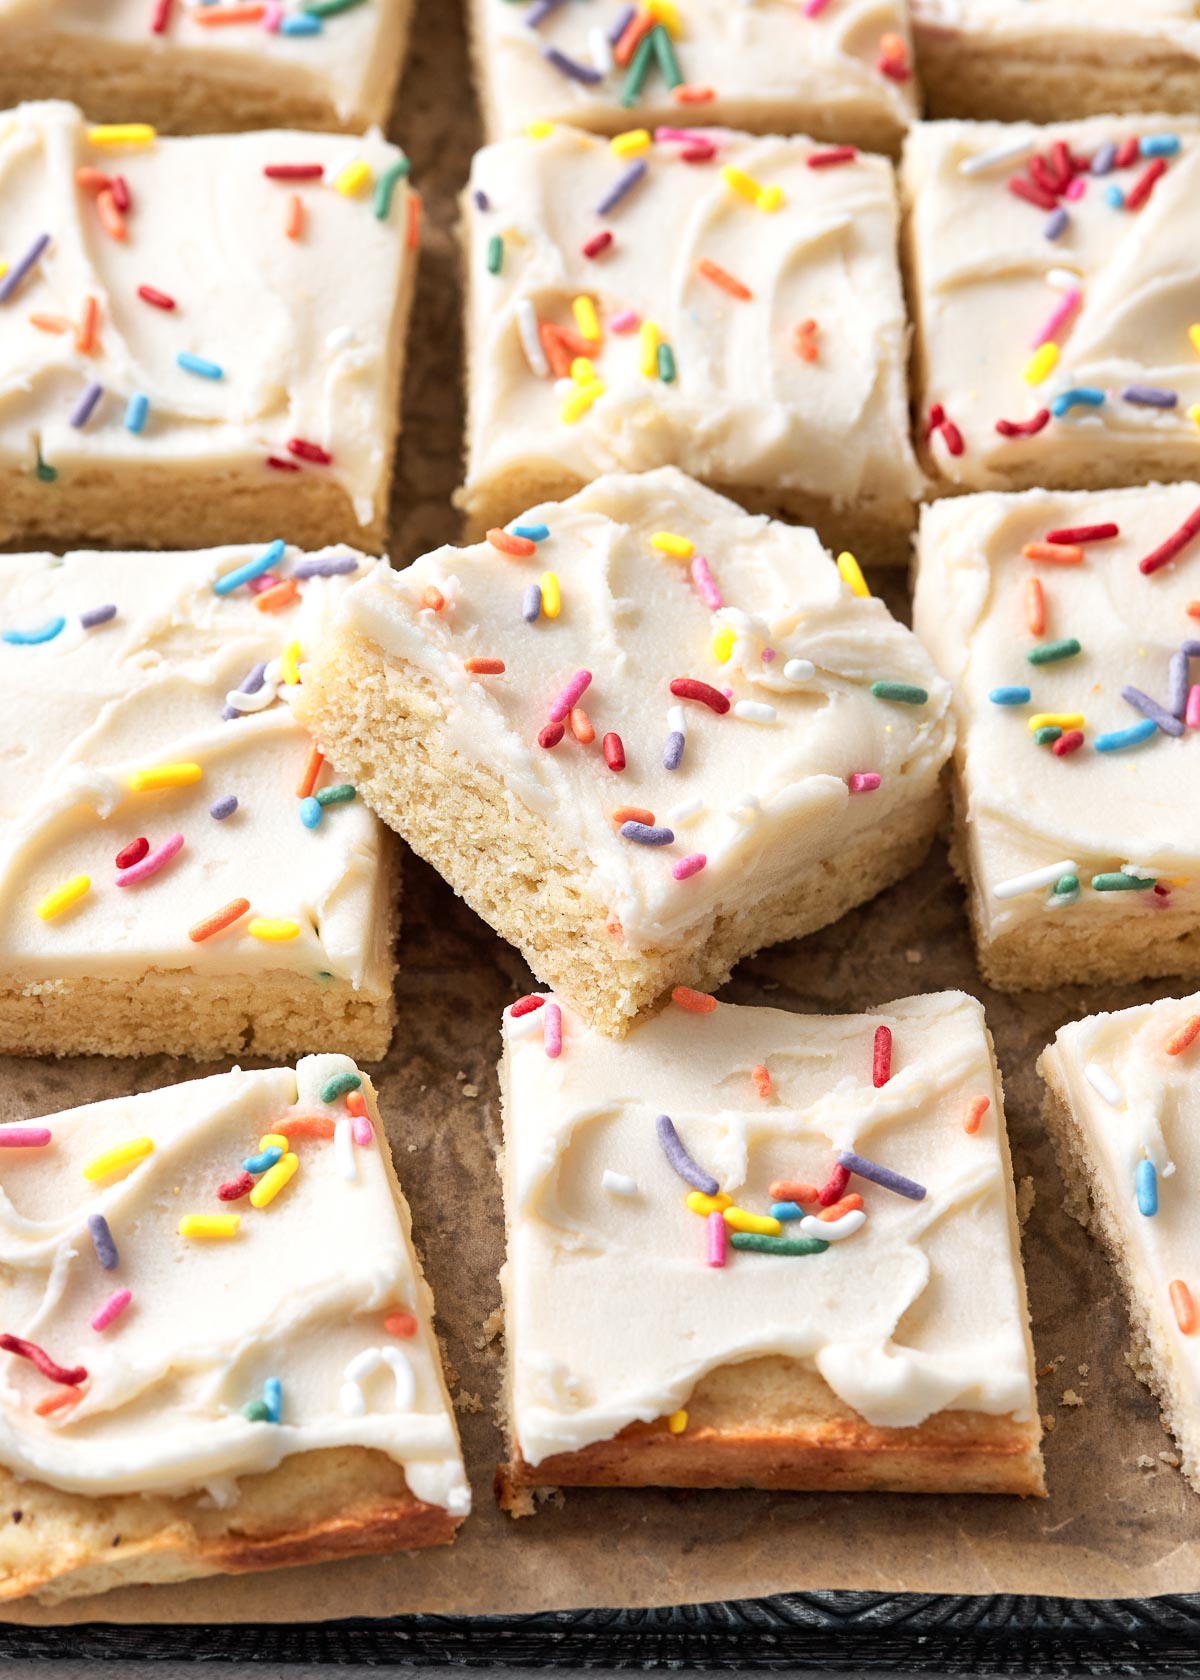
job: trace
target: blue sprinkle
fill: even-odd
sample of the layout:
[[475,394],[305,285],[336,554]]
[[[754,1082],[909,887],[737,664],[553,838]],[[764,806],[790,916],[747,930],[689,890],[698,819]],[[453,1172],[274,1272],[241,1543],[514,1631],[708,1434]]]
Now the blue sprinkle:
[[243,1170],[254,1175],[260,1175],[276,1164],[278,1160],[282,1157],[283,1151],[278,1145],[270,1145],[257,1154],[245,1159],[242,1164]]
[[119,1265],[119,1254],[106,1218],[99,1213],[89,1215],[87,1222],[97,1259],[103,1270],[114,1270]]
[[300,802],[299,810],[300,820],[307,829],[315,829],[322,819],[323,807],[314,796],[308,796]]
[[1005,706],[1017,706],[1027,704],[1031,698],[1031,691],[1028,687],[1020,686],[1002,686],[991,690],[989,694],[989,700],[996,705]]
[[1105,391],[1092,387],[1072,387],[1056,395],[1049,404],[1052,413],[1057,419],[1062,417],[1074,406],[1090,407],[1099,407],[1105,403]]
[[1159,729],[1172,736],[1182,736],[1184,729],[1184,723],[1169,710],[1152,697],[1132,685],[1124,685],[1121,690],[1121,697],[1155,723]]
[[550,534],[549,527],[541,522],[537,524],[522,524],[511,526],[511,534],[537,543],[546,540]]
[[542,594],[540,586],[535,583],[531,583],[526,588],[523,595],[522,616],[527,623],[533,623],[539,618],[542,608]]
[[255,559],[217,578],[213,584],[213,592],[220,596],[225,596],[268,570],[282,559],[285,552],[285,544],[282,539],[276,539]]
[[200,377],[215,381],[224,378],[223,370],[220,365],[182,350],[176,357],[177,365],[182,369]]
[[1114,167],[1117,148],[1114,142],[1105,142],[1098,149],[1091,160],[1090,169],[1092,175],[1097,177],[1104,176],[1110,173]]
[[1148,718],[1122,729],[1101,734],[1095,738],[1094,747],[1098,752],[1109,752],[1136,746],[1146,741],[1158,732],[1158,726],[1153,719]]
[[1068,216],[1065,209],[1059,204],[1045,219],[1042,230],[1044,238],[1050,241],[1054,241],[1058,239],[1066,228],[1068,221]]
[[1135,1181],[1138,1210],[1143,1216],[1150,1217],[1155,1215],[1158,1210],[1157,1176],[1154,1164],[1148,1160],[1142,1160],[1137,1164]]
[[278,28],[279,33],[286,36],[310,36],[318,34],[322,31],[322,21],[319,17],[303,15],[281,18]]
[[114,619],[117,614],[117,605],[109,603],[90,609],[79,615],[79,621],[82,628],[87,629],[97,627]]
[[663,755],[663,768],[671,772],[678,769],[683,757],[685,742],[685,735],[679,731],[673,731],[668,734]]
[[263,1387],[263,1401],[267,1409],[267,1421],[278,1425],[281,1420],[282,1392],[280,1379],[272,1377],[265,1380]]
[[673,844],[675,837],[673,831],[666,827],[655,827],[631,820],[621,824],[620,833],[624,838],[645,845],[656,846]]
[[1125,202],[1123,190],[1114,183],[1110,183],[1105,189],[1105,200],[1112,209],[1121,209]]
[[1179,136],[1172,134],[1161,134],[1140,137],[1138,144],[1139,155],[1144,158],[1168,157],[1176,155],[1180,148]]
[[224,821],[238,809],[238,800],[236,796],[228,795],[213,803],[209,809],[210,817],[217,821]]
[[803,1208],[793,1201],[772,1202],[769,1211],[771,1216],[782,1222],[795,1221],[805,1216]]
[[15,630],[3,631],[1,639],[8,644],[26,646],[39,645],[55,639],[65,628],[66,619],[60,616],[52,619],[38,629],[29,631]]
[[141,434],[144,429],[149,410],[149,400],[144,394],[136,393],[129,398],[125,411],[124,422],[126,430],[134,434]]

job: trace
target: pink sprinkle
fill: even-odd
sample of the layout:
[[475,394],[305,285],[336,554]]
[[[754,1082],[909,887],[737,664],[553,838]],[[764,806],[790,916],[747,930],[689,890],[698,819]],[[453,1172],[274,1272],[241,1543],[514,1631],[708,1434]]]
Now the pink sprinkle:
[[609,322],[609,330],[614,333],[623,334],[635,330],[640,324],[640,318],[636,311],[629,309],[625,309],[614,315]]
[[261,22],[263,29],[269,32],[275,32],[279,29],[283,13],[283,7],[279,0],[268,0]]
[[1063,196],[1072,202],[1077,201],[1084,195],[1087,183],[1083,176],[1077,174],[1065,188]]
[[706,854],[696,853],[685,856],[672,865],[672,874],[675,880],[680,881],[688,878],[704,869],[707,861]]
[[1039,331],[1031,341],[1031,348],[1036,349],[1045,343],[1053,340],[1079,305],[1082,295],[1079,288],[1071,288],[1064,292],[1060,300],[1055,306]]
[[724,1267],[726,1263],[726,1224],[723,1216],[720,1212],[714,1211],[708,1214],[706,1218],[707,1252],[707,1264],[711,1267]]
[[704,604],[715,612],[722,607],[722,597],[713,577],[706,558],[698,553],[692,560],[691,571],[693,582]]
[[761,653],[760,658],[762,662],[768,664],[773,662],[777,656],[775,650],[771,648],[764,648]]
[[51,1141],[51,1133],[49,1129],[41,1127],[0,1126],[0,1147],[9,1148],[39,1148],[47,1146]]
[[249,581],[247,586],[251,594],[258,594],[276,586],[281,580],[277,574],[267,572]]
[[825,8],[829,0],[805,0],[804,6],[802,7],[803,15],[807,17],[814,17],[820,14]]
[[666,142],[691,143],[696,137],[696,131],[687,130],[668,126],[657,126],[654,131],[654,140],[659,143]]
[[138,862],[128,868],[116,871],[115,883],[119,888],[139,883],[158,872],[184,845],[183,833],[175,833],[167,838],[160,846],[150,852]]
[[611,230],[603,229],[592,235],[582,246],[582,253],[585,258],[596,258],[613,244],[613,235]]
[[121,1315],[131,1300],[131,1292],[127,1287],[116,1290],[91,1319],[91,1328],[97,1332],[103,1331]]
[[1185,715],[1185,722],[1189,728],[1200,728],[1200,685],[1192,685],[1189,689]]
[[351,1120],[351,1130],[354,1143],[362,1147],[370,1145],[373,1139],[373,1132],[370,1120],[365,1114],[353,1116]]
[[876,790],[881,784],[881,777],[879,773],[871,772],[858,772],[850,774],[847,778],[847,785],[851,793],[862,793]]
[[545,1054],[552,1059],[557,1059],[562,1053],[562,1019],[560,1006],[553,1002],[547,1002],[544,1009],[543,1022],[543,1039]]
[[591,683],[591,673],[586,670],[578,670],[551,705],[547,715],[550,723],[558,723],[565,719],[578,702]]

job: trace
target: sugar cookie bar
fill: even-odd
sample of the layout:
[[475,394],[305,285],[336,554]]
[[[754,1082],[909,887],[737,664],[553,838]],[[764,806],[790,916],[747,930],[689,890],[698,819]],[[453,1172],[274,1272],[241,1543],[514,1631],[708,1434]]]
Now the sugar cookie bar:
[[317,642],[346,584],[366,568],[362,558],[342,551],[303,555],[278,542],[265,548],[232,548],[188,554],[93,553],[0,555],[0,706],[5,722],[0,801],[0,1044],[5,1052],[43,1054],[290,1055],[336,1042],[371,1060],[385,1054],[395,1018],[391,994],[397,877],[393,844],[346,779],[321,761],[293,714],[301,658]]
[[923,93],[930,116],[1047,122],[1120,112],[1163,111],[1194,114],[1200,106],[1200,18],[1190,0],[1144,0],[1134,8],[1121,0],[1090,0],[1085,9],[1069,0],[910,0]]
[[522,132],[530,121],[564,122],[610,135],[643,126],[720,125],[758,133],[804,133],[826,140],[893,152],[918,111],[906,4],[885,0],[854,0],[829,6],[828,0],[731,6],[724,0],[692,0],[685,6],[603,0],[563,5],[560,0],[472,0],[471,14],[477,86],[490,139]]
[[747,506],[816,526],[830,546],[850,546],[860,559],[906,563],[914,502],[923,485],[910,446],[906,379],[907,329],[895,249],[897,215],[892,170],[884,160],[800,139],[755,139],[720,131],[706,137],[601,139],[561,127],[538,139],[512,139],[477,153],[464,205],[468,259],[469,408],[466,482],[461,498],[475,535],[541,500],[563,498],[605,472],[677,466]]
[[0,1356],[5,1394],[0,1420],[0,1481],[7,1513],[0,1544],[0,1597],[57,1600],[123,1585],[272,1568],[447,1543],[470,1508],[470,1494],[432,1325],[433,1301],[412,1246],[410,1212],[396,1179],[371,1082],[345,1054],[321,1054],[290,1068],[233,1072],[0,1126],[5,1198],[0,1218]]
[[382,564],[350,592],[309,668],[299,704],[302,719],[379,814],[600,1031],[616,1034],[674,986],[717,986],[743,955],[825,925],[912,870],[924,856],[943,810],[939,774],[953,743],[949,693],[917,639],[872,598],[849,554],[835,567],[812,532],[752,516],[671,469],[603,478],[563,504],[543,504],[474,548],[437,550],[401,573]]
[[1045,1114],[1069,1191],[1067,1206],[1101,1244],[1119,1279],[1128,1306],[1132,1335],[1131,1366],[1160,1402],[1163,1424],[1179,1443],[1183,1473],[1200,1492],[1200,1313],[1200,1250],[1190,1193],[1200,1169],[1200,1090],[1196,1070],[1200,1029],[1200,994],[1069,1021],[1043,1053],[1037,1066],[1048,1086]]
[[532,1487],[566,1485],[729,1487],[1043,1494],[1029,1324],[1000,1082],[981,1005],[963,993],[949,992],[897,1001],[867,1015],[809,1016],[723,1004],[703,1016],[673,1005],[615,1044],[598,1036],[553,996],[527,997],[505,1011],[503,1030],[506,1390],[510,1458],[501,1471],[502,1502],[524,1515]]
[[1194,208],[1200,183],[1200,125],[1195,120],[1149,116],[1094,119],[1045,127],[953,122],[917,124],[906,143],[901,179],[916,336],[915,378],[922,459],[938,491],[1034,488],[1092,489],[1200,476],[1200,315],[1194,284]]
[[33,98],[68,98],[80,103],[95,122],[124,122],[133,115],[169,133],[230,132],[265,127],[355,130],[386,122],[403,60],[412,0],[284,0],[279,4],[245,4],[238,0],[19,0],[0,0],[0,109]]
[[913,623],[953,691],[957,721],[955,864],[967,884],[980,966],[990,983],[1006,991],[1181,973],[1200,975],[1200,847],[1186,794],[1200,768],[1200,625],[1193,614],[1200,554],[1200,485],[1180,484],[1092,494],[1037,491],[943,499],[922,510]]
[[47,102],[0,114],[0,212],[4,270],[0,277],[0,540],[180,547],[254,539],[272,532],[309,549],[346,539],[377,550],[383,542],[414,260],[406,159],[375,132],[358,140],[292,131],[160,140],[145,125],[90,126],[74,106]]

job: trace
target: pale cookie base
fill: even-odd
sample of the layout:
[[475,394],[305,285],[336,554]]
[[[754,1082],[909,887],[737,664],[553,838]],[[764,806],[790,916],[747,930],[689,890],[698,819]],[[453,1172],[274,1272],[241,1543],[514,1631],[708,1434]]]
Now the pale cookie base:
[[408,1489],[403,1468],[381,1453],[361,1448],[339,1448],[292,1455],[272,1471],[241,1479],[237,1503],[221,1511],[202,1495],[172,1498],[148,1494],[94,1498],[68,1493],[0,1470],[0,1601],[33,1594],[44,1604],[139,1583],[165,1583],[214,1574],[237,1573],[330,1561],[357,1554],[392,1552],[451,1542],[462,1518],[417,1499]]
[[235,66],[204,50],[154,50],[154,44],[79,39],[53,31],[7,27],[0,30],[0,110],[37,99],[64,99],[78,104],[95,123],[127,122],[133,115],[167,134],[234,133],[251,129],[276,128],[358,132],[386,122],[404,58],[412,0],[382,6],[379,36],[372,57],[372,67],[353,109],[342,115],[316,77],[298,74],[264,54],[260,62]]
[[1127,1258],[1127,1249],[1119,1221],[1107,1192],[1094,1170],[1086,1136],[1053,1072],[1049,1052],[1038,1059],[1037,1070],[1048,1086],[1042,1118],[1054,1146],[1057,1161],[1068,1190],[1064,1210],[1080,1222],[1101,1246],[1116,1274],[1127,1305],[1131,1331],[1129,1363],[1135,1375],[1153,1394],[1161,1406],[1163,1426],[1178,1442],[1184,1475],[1200,1493],[1200,1443],[1185,1439],[1175,1424],[1176,1406],[1181,1404],[1171,1352],[1171,1331],[1159,1303],[1138,1294]]
[[862,1491],[1045,1494],[1038,1417],[1022,1420],[970,1411],[938,1413],[916,1428],[875,1428],[838,1400],[818,1373],[804,1362],[771,1356],[717,1369],[702,1379],[687,1400],[687,1429],[673,1436],[663,1422],[630,1425],[611,1440],[550,1457],[531,1469],[516,1450],[496,1476],[500,1504],[514,1515],[529,1514],[534,1505],[528,1490],[550,1486],[668,1486],[840,1492]]
[[1161,912],[1122,914],[1120,906],[1106,907],[1101,915],[1076,904],[1035,918],[997,939],[986,937],[982,892],[972,875],[965,822],[965,799],[956,781],[954,798],[955,822],[949,860],[966,891],[978,966],[987,983],[1001,992],[1048,991],[1063,985],[1122,982],[1179,975],[1200,978],[1200,913],[1189,914],[1173,908]]
[[371,644],[356,638],[327,643],[308,671],[297,714],[374,810],[444,876],[471,908],[521,952],[538,978],[560,992],[599,1032],[621,1037],[636,1015],[680,984],[711,990],[724,983],[736,962],[766,945],[794,939],[821,928],[917,868],[928,850],[945,807],[940,788],[890,818],[885,830],[864,836],[794,877],[787,890],[754,903],[730,899],[681,943],[637,952],[625,951],[606,906],[593,897],[589,865],[520,802],[495,772],[457,756],[444,744],[448,721],[443,696],[412,669],[387,660]]

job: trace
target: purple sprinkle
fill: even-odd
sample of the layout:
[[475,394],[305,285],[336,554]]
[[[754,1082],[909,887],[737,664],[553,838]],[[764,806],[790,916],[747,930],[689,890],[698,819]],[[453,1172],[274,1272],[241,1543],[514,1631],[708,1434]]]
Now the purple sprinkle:
[[487,212],[490,208],[490,202],[486,193],[481,189],[475,189],[473,193],[473,200],[476,207],[480,212]]
[[87,383],[69,416],[69,424],[76,429],[82,429],[87,423],[103,394],[104,387],[95,381]]
[[571,57],[552,44],[542,46],[542,55],[547,62],[565,76],[584,85],[596,85],[603,80],[602,72]]
[[1191,639],[1183,641],[1180,651],[1186,656],[1190,658],[1195,657],[1200,657],[1200,640]]
[[217,821],[223,821],[233,814],[238,808],[238,800],[236,796],[227,795],[210,806],[209,813],[212,818]]
[[266,662],[260,661],[252,666],[241,684],[239,691],[248,694],[255,694],[262,688],[265,678]]
[[1114,167],[1117,149],[1116,144],[1112,142],[1105,142],[1098,149],[1091,160],[1090,171],[1093,176],[1099,177],[1109,174]]
[[882,1165],[864,1158],[851,1151],[838,1151],[837,1161],[851,1173],[875,1183],[895,1193],[913,1200],[923,1200],[928,1192],[924,1186]]
[[652,846],[668,845],[674,843],[674,832],[668,827],[655,827],[631,820],[623,823],[620,829],[622,837],[640,844]]
[[355,571],[359,563],[357,557],[350,555],[335,555],[308,559],[299,562],[292,569],[291,576],[298,581],[316,577],[329,577],[337,575],[345,575]]
[[542,594],[540,586],[534,582],[526,587],[523,597],[522,616],[527,623],[533,623],[539,618],[542,608]]
[[718,1196],[720,1188],[718,1182],[708,1174],[704,1172],[688,1153],[680,1140],[670,1117],[661,1113],[656,1119],[655,1126],[659,1141],[673,1170],[683,1179],[703,1194],[712,1197]]
[[105,604],[86,611],[79,615],[79,622],[83,628],[89,629],[111,621],[117,614],[117,608],[115,604]]
[[1189,686],[1189,656],[1181,650],[1171,656],[1169,665],[1168,710],[1179,719],[1185,715]]
[[0,303],[7,302],[33,267],[37,263],[50,241],[50,233],[43,233],[36,238],[25,253],[0,281]]
[[679,731],[673,731],[668,734],[663,756],[663,768],[671,772],[678,769],[683,757],[685,742],[685,735]]
[[1057,240],[1066,228],[1068,220],[1067,212],[1060,204],[1045,218],[1042,231],[1045,239],[1052,241]]
[[1183,735],[1184,725],[1180,720],[1151,697],[1132,685],[1127,685],[1121,689],[1121,697],[1156,723],[1163,732],[1176,737]]
[[609,213],[632,188],[636,186],[647,172],[647,164],[644,158],[637,158],[627,167],[594,207],[595,214],[603,216]]
[[636,14],[636,8],[634,4],[628,4],[621,9],[608,32],[608,40],[611,46],[615,46]]
[[535,29],[562,4],[564,0],[533,0],[525,15],[524,20],[526,27]]
[[96,1213],[88,1216],[88,1228],[100,1266],[106,1270],[113,1270],[119,1265],[119,1255],[107,1221],[103,1215]]
[[1176,406],[1178,402],[1177,392],[1164,388],[1135,384],[1124,387],[1121,393],[1123,400],[1137,405],[1168,409]]

